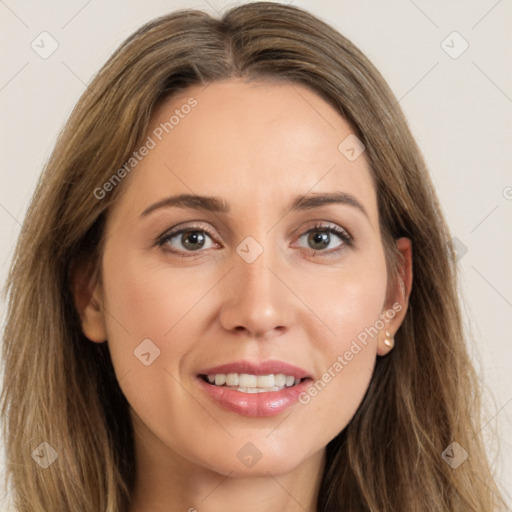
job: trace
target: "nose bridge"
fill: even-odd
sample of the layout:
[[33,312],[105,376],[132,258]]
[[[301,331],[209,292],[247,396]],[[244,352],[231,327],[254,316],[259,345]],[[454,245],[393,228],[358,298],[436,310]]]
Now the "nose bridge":
[[233,256],[233,270],[230,274],[230,283],[231,293],[226,295],[230,297],[222,304],[221,320],[225,328],[229,330],[244,328],[253,335],[261,335],[286,325],[286,291],[283,284],[276,275],[278,256],[275,248],[270,242],[271,236],[259,235],[259,242],[255,237],[249,236],[239,244]]
[[257,242],[253,237],[247,237],[236,249],[237,256],[234,263],[236,276],[243,285],[254,292],[269,293],[272,285],[273,277],[275,277],[270,270],[274,265],[276,248],[271,246],[268,236],[263,243]]

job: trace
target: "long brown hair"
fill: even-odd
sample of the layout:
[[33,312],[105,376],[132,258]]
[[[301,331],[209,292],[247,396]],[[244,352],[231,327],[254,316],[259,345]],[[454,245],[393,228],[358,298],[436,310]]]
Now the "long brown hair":
[[[72,292],[72,271],[78,265],[96,265],[100,260],[104,219],[123,186],[121,182],[100,199],[93,192],[104,185],[140,145],[156,103],[190,86],[234,77],[304,84],[323,97],[345,118],[364,145],[377,192],[381,231],[389,255],[395,238],[407,235],[413,242],[414,283],[405,320],[397,334],[395,350],[387,357],[378,359],[369,390],[349,425],[327,446],[327,463],[319,494],[318,511],[495,511],[504,507],[488,463],[480,435],[480,391],[474,369],[467,354],[458,302],[455,253],[425,163],[392,92],[378,71],[352,43],[327,24],[300,8],[268,2],[254,2],[230,9],[219,20],[201,11],[183,9],[151,21],[126,40],[96,75],[74,109],[43,172],[22,228],[7,285],[9,304],[3,346],[5,373],[1,398],[8,476],[16,509],[21,512],[115,512],[128,510],[135,473],[133,434],[127,403],[115,378],[107,343],[94,344],[84,337]],[[441,453],[456,441],[470,456],[456,468],[446,462]],[[59,457],[44,471],[35,461],[40,450],[47,460]]]

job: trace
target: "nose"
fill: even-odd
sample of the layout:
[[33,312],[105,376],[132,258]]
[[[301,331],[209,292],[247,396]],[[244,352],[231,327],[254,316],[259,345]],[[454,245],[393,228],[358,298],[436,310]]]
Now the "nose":
[[228,275],[223,284],[223,300],[220,313],[220,322],[224,329],[234,333],[241,333],[248,337],[261,338],[272,338],[283,334],[290,326],[292,311],[292,294],[285,284],[285,280],[269,257],[266,250],[252,263],[248,263],[236,254],[234,256],[234,268]]

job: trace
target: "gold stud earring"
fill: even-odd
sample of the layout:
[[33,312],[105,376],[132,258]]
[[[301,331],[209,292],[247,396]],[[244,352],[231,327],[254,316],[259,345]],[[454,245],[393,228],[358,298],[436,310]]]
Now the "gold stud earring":
[[388,347],[392,349],[394,346],[394,337],[387,331],[385,331],[386,337],[384,340],[384,344]]

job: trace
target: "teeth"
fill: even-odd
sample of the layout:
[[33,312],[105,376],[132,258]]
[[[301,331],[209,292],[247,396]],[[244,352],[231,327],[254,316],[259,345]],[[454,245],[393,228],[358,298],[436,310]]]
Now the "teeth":
[[229,386],[238,386],[239,384],[239,375],[237,374],[231,373],[226,375],[226,384]]
[[257,377],[257,381],[259,389],[260,388],[270,388],[274,387],[274,383],[275,381],[274,376],[275,375],[271,374],[270,375],[260,376]]
[[246,374],[240,374],[239,377],[239,386],[242,387],[253,388],[258,387],[258,377],[254,375]]
[[254,393],[272,391],[276,391],[299,384],[301,379],[289,375],[279,374],[260,375],[228,373],[230,374],[211,374],[207,376],[208,382],[217,386],[223,386],[243,392],[250,393]]
[[283,374],[277,374],[274,376],[274,380],[275,386],[277,386],[282,387],[286,385],[286,376]]
[[222,374],[218,374],[216,375],[215,376],[215,385],[220,386],[220,385],[224,385],[226,382],[226,375]]

